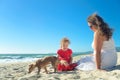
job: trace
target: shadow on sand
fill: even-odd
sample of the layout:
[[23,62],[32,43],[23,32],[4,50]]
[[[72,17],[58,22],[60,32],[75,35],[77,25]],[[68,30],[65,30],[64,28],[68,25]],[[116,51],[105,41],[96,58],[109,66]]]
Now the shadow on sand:
[[108,71],[119,70],[120,70],[120,65],[117,65],[114,67],[106,70]]

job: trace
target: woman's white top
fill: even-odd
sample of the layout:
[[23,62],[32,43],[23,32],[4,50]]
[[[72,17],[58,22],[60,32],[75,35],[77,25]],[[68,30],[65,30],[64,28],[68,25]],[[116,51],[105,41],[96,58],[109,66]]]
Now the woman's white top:
[[[107,69],[111,68],[115,66],[117,62],[117,55],[114,43],[113,39],[109,39],[108,41],[104,41],[103,44],[101,51],[101,69]],[[84,57],[77,61],[79,62],[77,62],[78,66],[77,65],[76,69],[83,70],[92,70],[96,69],[95,59],[93,58],[96,56],[88,56]],[[94,46],[93,45],[95,44],[92,43],[92,47],[94,50]],[[93,54],[95,54],[94,52]]]

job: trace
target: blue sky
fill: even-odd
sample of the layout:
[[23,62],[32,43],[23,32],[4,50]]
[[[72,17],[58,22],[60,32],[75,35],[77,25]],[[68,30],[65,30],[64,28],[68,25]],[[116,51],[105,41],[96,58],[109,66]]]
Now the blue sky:
[[70,39],[71,43],[70,48],[75,52],[82,52],[92,50],[91,45],[92,40],[93,36],[93,33],[89,28],[87,24],[87,17],[93,13],[96,12],[101,16],[102,16],[107,23],[113,28],[114,28],[114,33],[113,37],[115,41],[116,46],[120,46],[120,5],[120,1],[118,0],[70,0],[0,0],[0,53],[47,53],[56,52],[59,48],[60,41],[63,37],[67,37]]

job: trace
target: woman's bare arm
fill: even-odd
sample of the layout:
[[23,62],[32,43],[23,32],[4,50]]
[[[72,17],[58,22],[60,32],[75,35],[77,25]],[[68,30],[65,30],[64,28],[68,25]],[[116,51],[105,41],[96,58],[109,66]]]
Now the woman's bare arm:
[[101,49],[103,44],[103,40],[102,36],[100,36],[98,32],[95,32],[94,39],[94,50],[95,56],[96,68],[99,69],[100,69],[101,63]]

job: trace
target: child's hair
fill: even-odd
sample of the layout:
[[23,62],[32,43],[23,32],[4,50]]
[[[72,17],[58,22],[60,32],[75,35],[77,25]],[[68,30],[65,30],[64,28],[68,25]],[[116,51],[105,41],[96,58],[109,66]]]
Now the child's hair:
[[70,40],[67,38],[63,38],[61,41],[61,47],[62,45],[62,44],[68,42],[70,45]]

